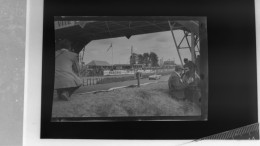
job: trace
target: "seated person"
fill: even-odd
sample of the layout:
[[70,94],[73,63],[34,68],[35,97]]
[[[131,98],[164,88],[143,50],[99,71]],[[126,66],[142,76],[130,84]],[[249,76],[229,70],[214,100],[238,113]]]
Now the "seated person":
[[171,96],[176,99],[180,100],[184,100],[185,99],[184,90],[188,86],[188,82],[184,81],[183,80],[181,76],[182,72],[183,72],[183,68],[181,66],[177,66],[176,65],[175,70],[171,75],[168,81],[169,91]]
[[183,81],[187,83],[188,85],[184,90],[184,95],[188,101],[195,102],[195,103],[199,103],[199,101],[201,97],[201,93],[200,86],[199,87],[200,80],[199,76],[195,72],[194,76],[191,76],[191,73],[188,67],[187,69],[186,67],[185,72],[182,76]]

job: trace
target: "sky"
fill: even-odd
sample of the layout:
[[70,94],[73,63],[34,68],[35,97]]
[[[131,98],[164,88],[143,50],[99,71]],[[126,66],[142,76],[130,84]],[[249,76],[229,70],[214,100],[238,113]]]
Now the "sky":
[[[130,64],[131,47],[132,45],[134,49],[134,53],[141,54],[148,52],[155,52],[160,60],[162,57],[164,61],[169,60],[174,60],[177,64],[181,64],[175,45],[173,39],[172,35],[170,31],[163,32],[153,33],[132,36],[128,39],[125,37],[114,38],[98,40],[91,41],[90,43],[85,46],[85,51],[83,61],[86,65],[93,60],[106,61],[111,64]],[[191,61],[191,55],[189,49],[181,49],[180,52],[182,59],[187,58]],[[176,39],[178,45],[184,35],[183,31],[179,30],[175,30],[174,33]],[[181,47],[188,47],[187,41],[183,41]],[[112,48],[108,50],[111,44],[112,42]],[[82,51],[80,54],[82,55]]]

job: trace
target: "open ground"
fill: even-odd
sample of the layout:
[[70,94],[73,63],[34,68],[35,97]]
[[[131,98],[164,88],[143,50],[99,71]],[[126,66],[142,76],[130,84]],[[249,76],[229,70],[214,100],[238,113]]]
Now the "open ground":
[[76,93],[72,95],[70,101],[61,101],[57,100],[57,96],[55,94],[54,96],[52,113],[52,117],[113,117],[146,116],[201,116],[201,111],[200,107],[196,104],[189,101],[179,101],[174,99],[169,95],[167,79],[168,80],[169,76],[164,76],[158,81],[150,81],[147,79],[142,80],[141,84],[151,83],[140,87],[134,87],[122,88],[113,90],[106,92],[102,92],[92,93],[88,91],[102,90],[106,90],[112,87],[118,87],[118,85],[122,86],[129,85],[134,83],[134,81],[116,83],[100,85],[89,86],[80,88]]

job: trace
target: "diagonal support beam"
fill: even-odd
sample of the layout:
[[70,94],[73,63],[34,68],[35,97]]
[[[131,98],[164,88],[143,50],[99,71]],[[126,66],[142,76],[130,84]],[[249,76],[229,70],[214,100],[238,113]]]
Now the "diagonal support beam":
[[184,35],[178,46],[179,48],[181,44],[182,43],[186,36],[185,32]]
[[177,43],[172,29],[172,25],[171,25],[170,21],[168,21],[171,32],[174,42],[175,46],[177,50],[180,61],[182,66],[183,66],[183,64],[181,56],[179,50],[179,46],[178,48]]
[[[195,45],[196,41],[195,43],[195,35],[192,31],[191,34],[191,41],[190,43],[186,34],[186,39],[188,46],[190,50],[192,62],[193,60],[194,64],[196,60],[195,49],[196,43]],[[186,33],[185,30],[184,32]]]
[[197,47],[198,51],[200,51],[199,44],[199,38],[197,36],[197,40],[195,42],[195,46]]
[[186,32],[183,30],[186,35],[185,34],[186,41],[190,50],[191,53],[191,46],[188,40],[188,34],[187,36],[188,32]]
[[196,61],[196,57],[195,48],[195,39],[194,35],[195,37],[194,32],[191,32],[191,46],[190,51],[191,49],[191,55],[193,63],[197,62]]

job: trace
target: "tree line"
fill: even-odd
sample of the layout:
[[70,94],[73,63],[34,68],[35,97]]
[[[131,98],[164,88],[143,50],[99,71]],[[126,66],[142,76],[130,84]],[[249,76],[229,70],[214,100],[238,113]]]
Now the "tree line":
[[139,64],[144,64],[147,68],[148,66],[155,67],[159,66],[158,61],[158,55],[156,53],[152,52],[148,53],[144,53],[142,54],[132,53],[132,55],[130,57],[130,65]]

